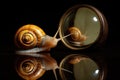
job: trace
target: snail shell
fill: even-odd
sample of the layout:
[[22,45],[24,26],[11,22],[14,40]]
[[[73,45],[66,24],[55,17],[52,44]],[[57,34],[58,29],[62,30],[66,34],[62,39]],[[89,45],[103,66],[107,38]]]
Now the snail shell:
[[81,42],[86,40],[86,36],[82,34],[78,28],[76,27],[70,27],[68,30],[71,35],[72,33],[71,38],[73,41]]
[[43,66],[42,66],[40,61],[37,61],[39,60],[33,57],[27,57],[23,56],[25,57],[19,57],[16,62],[15,68],[19,76],[23,78],[23,79],[30,80],[35,80],[41,77],[42,76],[44,76],[42,75],[46,72],[45,71],[43,68]]
[[31,24],[26,24],[28,25],[25,25],[18,29],[18,30],[15,35],[15,45],[16,43],[17,47],[21,48],[26,49],[34,48],[36,46],[40,46],[41,40],[42,40],[42,36],[46,35],[45,34],[45,32],[39,27],[35,25]]

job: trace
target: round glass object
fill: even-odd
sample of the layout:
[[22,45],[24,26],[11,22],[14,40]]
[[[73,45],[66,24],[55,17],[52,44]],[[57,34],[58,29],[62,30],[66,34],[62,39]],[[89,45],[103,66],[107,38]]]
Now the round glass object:
[[[108,30],[107,22],[104,16],[99,10],[94,7],[90,5],[78,5],[74,6],[69,9],[65,12],[61,18],[59,25],[60,31],[59,29],[59,34],[62,40],[62,41],[68,48],[76,50],[74,49],[83,49],[88,47],[95,43],[99,44],[100,42],[100,44],[104,42],[105,41],[107,36]],[[69,35],[67,34],[72,34],[69,37],[63,38],[65,35]]]
[[[82,55],[76,54],[72,54],[67,56],[61,61],[60,66],[61,69],[59,70],[61,78],[64,80],[103,80],[104,74],[104,72],[102,70],[95,61],[88,57]],[[66,69],[72,72],[72,73],[65,71],[62,70],[62,68]]]

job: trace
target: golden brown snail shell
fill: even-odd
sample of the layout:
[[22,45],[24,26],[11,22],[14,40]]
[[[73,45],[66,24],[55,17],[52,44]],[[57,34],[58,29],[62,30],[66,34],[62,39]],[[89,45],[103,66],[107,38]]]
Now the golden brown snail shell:
[[73,41],[81,42],[85,40],[86,40],[86,36],[81,33],[80,29],[79,29],[76,27],[70,27],[68,30],[71,35],[72,33],[71,38]]
[[21,56],[23,57],[19,57],[16,62],[15,66],[16,72],[17,70],[18,75],[24,79],[29,80],[35,80],[41,77],[42,76],[44,76],[42,75],[46,72],[45,71],[43,68],[43,66],[42,66],[40,61],[37,61],[39,60],[33,57],[29,57],[23,56],[25,57]]
[[18,30],[15,35],[15,43],[17,46],[17,47],[25,49],[29,49],[35,47],[35,46],[39,46],[41,42],[41,37],[45,35],[45,32],[39,27],[35,25],[31,24],[26,24],[28,25],[25,25],[18,29]]

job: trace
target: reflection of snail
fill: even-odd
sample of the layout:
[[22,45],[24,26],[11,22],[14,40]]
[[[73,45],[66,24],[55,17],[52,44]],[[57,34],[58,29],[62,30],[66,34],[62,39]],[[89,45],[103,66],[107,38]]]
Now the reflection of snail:
[[35,80],[42,76],[44,74],[45,70],[41,68],[44,66],[40,65],[43,63],[39,62],[38,61],[38,60],[33,57],[19,57],[16,63],[15,67],[17,72],[23,79],[30,80]]
[[69,34],[71,34],[71,43],[77,44],[75,45],[77,46],[78,45],[79,46],[83,44],[83,42],[88,38],[86,36],[81,33],[80,29],[79,29],[76,27],[70,27],[68,30]]
[[[37,26],[32,24],[27,24],[29,25],[25,25],[20,28],[16,33],[15,38],[15,43],[19,48],[26,49],[31,49],[35,47],[39,47],[39,51],[37,52],[42,51],[48,50],[56,46],[59,40],[60,42],[61,38],[59,39],[56,38],[56,36],[58,32],[58,30],[56,33],[54,37],[49,36],[45,34],[45,33],[41,28]],[[63,37],[64,38],[70,35],[70,34]]]
[[86,40],[86,36],[82,34],[78,28],[76,27],[71,27],[70,26],[69,31],[72,35],[71,36],[72,40],[79,42],[81,42],[85,40]]
[[44,53],[39,54],[37,53],[32,54],[34,53],[29,53],[31,54],[27,54],[26,53],[27,57],[24,56],[23,58],[23,56],[18,58],[18,59],[15,66],[17,73],[23,78],[29,80],[35,80],[39,78],[44,74],[46,70],[53,70],[56,80],[57,80],[57,78],[56,71],[54,70],[59,69],[72,73],[72,72],[63,68],[60,68],[57,64],[56,60],[49,55],[51,54],[46,53],[42,54]]

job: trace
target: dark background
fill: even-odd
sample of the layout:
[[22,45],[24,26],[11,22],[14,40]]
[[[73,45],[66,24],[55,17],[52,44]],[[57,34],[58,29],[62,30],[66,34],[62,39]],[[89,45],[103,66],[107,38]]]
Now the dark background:
[[[75,51],[77,52],[68,49],[60,42],[57,47],[51,50],[51,56],[53,56],[58,62],[58,64],[60,60],[67,55],[73,53],[81,53],[97,59],[97,60],[102,62],[101,65],[104,64],[106,65],[107,69],[107,71],[106,80],[115,80],[119,79],[119,71],[120,71],[119,67],[120,49],[119,44],[120,46],[119,31],[119,18],[118,11],[119,11],[117,3],[119,3],[115,0],[111,0],[113,1],[107,0],[64,0],[66,1],[58,0],[58,1],[44,0],[45,1],[33,2],[2,2],[1,5],[2,3],[0,10],[0,21],[2,25],[1,24],[0,39],[0,64],[1,62],[0,69],[1,67],[0,76],[1,80],[22,80],[17,74],[14,69],[14,64],[15,58],[14,52],[15,48],[14,43],[14,36],[17,29],[22,26],[29,23],[38,25],[39,26],[48,34],[52,36],[56,31],[58,29],[58,25],[61,17],[67,9],[77,4],[88,4],[93,6],[100,10],[105,16],[107,20],[109,29],[108,36],[108,37],[105,44],[102,48],[96,49],[89,49],[82,51]],[[43,77],[43,80],[47,80],[50,78],[52,79],[50,80],[54,80],[54,77],[52,71],[47,71]],[[51,72],[51,77],[50,75],[48,79],[49,72],[50,74]]]

